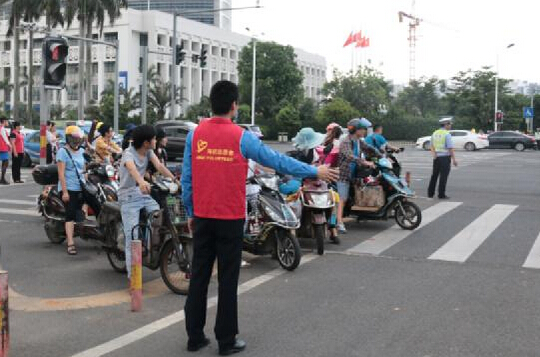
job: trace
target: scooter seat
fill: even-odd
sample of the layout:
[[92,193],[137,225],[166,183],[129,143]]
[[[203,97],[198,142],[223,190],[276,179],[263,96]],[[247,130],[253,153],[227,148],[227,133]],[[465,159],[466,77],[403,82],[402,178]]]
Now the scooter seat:
[[103,204],[103,209],[107,211],[114,212],[120,214],[121,212],[120,204],[117,202],[110,202],[108,201]]

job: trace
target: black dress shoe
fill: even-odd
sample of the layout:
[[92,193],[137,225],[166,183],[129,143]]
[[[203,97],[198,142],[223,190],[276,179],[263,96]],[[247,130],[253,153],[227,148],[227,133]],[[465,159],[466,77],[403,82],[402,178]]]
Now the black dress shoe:
[[243,351],[246,347],[246,343],[242,340],[238,339],[236,339],[234,343],[232,345],[220,346],[219,350],[219,354],[223,356],[225,356],[229,355]]
[[196,342],[188,341],[187,350],[191,352],[194,352],[199,350],[209,345],[210,344],[210,340],[207,338],[202,339],[204,340],[194,341]]
[[446,196],[440,196],[438,197],[439,199],[446,200],[450,199],[450,197],[445,195]]

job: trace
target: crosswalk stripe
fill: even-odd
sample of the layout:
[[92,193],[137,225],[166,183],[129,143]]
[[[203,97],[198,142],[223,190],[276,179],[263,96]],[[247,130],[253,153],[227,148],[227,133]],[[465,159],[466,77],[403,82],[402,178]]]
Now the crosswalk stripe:
[[[411,235],[415,231],[405,230],[401,229],[398,225],[395,225],[377,234],[371,238],[363,242],[348,250],[350,252],[377,255]],[[442,202],[428,208],[422,212],[422,222],[419,228],[424,226],[432,222],[441,216],[461,205],[463,202]]]
[[518,206],[508,205],[496,204],[470,224],[430,256],[428,259],[433,260],[439,260],[461,262],[466,261],[470,256],[495,230]]
[[0,199],[0,203],[14,204],[19,205],[26,205],[35,206],[37,205],[37,201],[21,200],[1,199]]
[[540,233],[534,244],[530,252],[523,265],[523,267],[527,268],[531,268],[540,269]]
[[35,216],[36,217],[41,215],[36,211],[38,210],[26,210],[16,209],[4,208],[0,208],[0,214],[11,214],[16,215],[31,216]]

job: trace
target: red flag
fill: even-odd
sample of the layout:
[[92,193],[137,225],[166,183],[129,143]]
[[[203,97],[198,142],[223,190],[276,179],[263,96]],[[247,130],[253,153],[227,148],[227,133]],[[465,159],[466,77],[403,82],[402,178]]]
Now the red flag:
[[366,37],[364,37],[359,39],[358,39],[356,43],[356,48],[360,47],[365,48],[363,47],[368,47],[370,44],[370,39]]
[[346,41],[343,46],[344,47],[345,47],[353,43],[354,41],[355,43],[355,37],[354,37],[352,32],[351,32],[348,37]]
[[361,31],[358,31],[358,32],[354,34],[353,39],[354,42],[357,42],[362,39],[362,35]]

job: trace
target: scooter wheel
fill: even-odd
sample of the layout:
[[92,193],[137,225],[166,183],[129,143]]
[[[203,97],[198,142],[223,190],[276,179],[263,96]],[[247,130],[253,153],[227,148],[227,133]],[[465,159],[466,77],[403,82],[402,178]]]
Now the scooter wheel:
[[299,243],[296,237],[293,236],[290,231],[280,230],[276,232],[276,244],[277,258],[279,263],[281,267],[289,271],[295,270],[298,266],[300,262],[301,256],[301,251]]
[[395,219],[397,223],[402,229],[409,230],[413,230],[417,228],[421,224],[422,216],[421,210],[414,202],[407,201],[401,202],[401,206],[398,204],[395,208]]
[[109,262],[114,270],[119,273],[126,273],[127,271],[126,264],[125,255],[123,252],[119,251],[114,251],[116,252],[107,252],[107,257],[109,261]]
[[[176,247],[173,239],[169,239],[165,244],[160,255],[160,270],[161,276],[164,282],[169,289],[176,294],[187,295],[189,289],[190,275],[190,263],[189,258],[187,255],[187,249],[186,244],[180,244],[180,247]],[[177,249],[181,250],[177,255]],[[181,261],[178,260],[178,256],[180,256]]]
[[323,255],[324,253],[324,242],[326,237],[326,233],[327,229],[325,224],[322,225],[318,224],[316,225],[312,225],[313,232],[313,236],[316,240],[317,252],[318,255]]
[[65,234],[64,223],[62,222],[47,219],[44,226],[46,234],[51,243],[57,244],[61,244],[66,238]]

